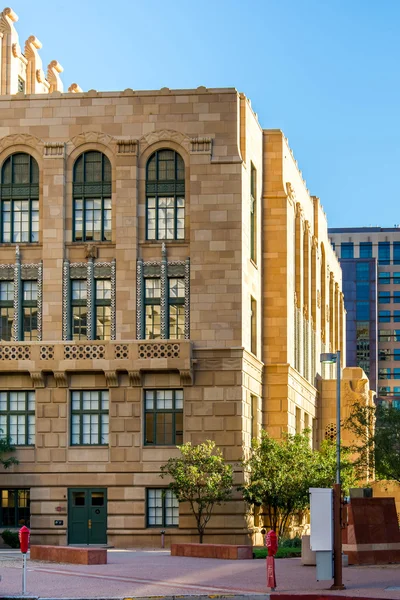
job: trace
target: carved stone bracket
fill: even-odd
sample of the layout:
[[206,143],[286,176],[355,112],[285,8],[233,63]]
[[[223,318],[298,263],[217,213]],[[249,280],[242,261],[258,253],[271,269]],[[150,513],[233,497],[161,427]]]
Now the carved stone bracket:
[[65,144],[62,142],[45,142],[44,145],[44,158],[52,158],[57,157],[62,158],[64,157],[65,149]]
[[184,370],[186,369],[181,369],[180,372],[180,384],[183,386],[189,386],[193,385],[193,371],[190,369]]
[[44,375],[43,371],[36,371],[30,373],[34,388],[44,388],[45,386],[45,382]]
[[139,371],[130,371],[128,372],[130,385],[133,387],[141,387],[142,385],[142,377],[140,369]]
[[116,371],[104,371],[106,382],[107,387],[118,387],[119,383],[118,382],[118,375]]
[[54,378],[56,382],[56,386],[59,388],[64,388],[68,387],[68,380],[67,373],[65,372],[60,372],[62,371],[56,372],[55,370],[54,374]]
[[211,155],[212,151],[212,138],[208,137],[199,137],[195,138],[191,138],[190,143],[190,152],[198,154],[207,154]]
[[138,154],[138,144],[137,140],[131,139],[127,139],[125,140],[117,140],[117,154],[130,155],[137,156]]
[[96,246],[93,244],[86,244],[85,247],[85,257],[88,258],[97,258],[98,252],[97,246]]

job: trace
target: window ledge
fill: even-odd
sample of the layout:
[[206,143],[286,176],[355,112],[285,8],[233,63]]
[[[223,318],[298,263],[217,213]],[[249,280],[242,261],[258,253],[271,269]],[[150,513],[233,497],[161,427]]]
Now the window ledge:
[[139,244],[140,246],[147,247],[161,246],[164,243],[169,245],[167,246],[177,245],[175,246],[180,246],[189,244],[189,240],[183,239],[185,240],[148,240],[140,241]]
[[14,247],[19,246],[20,248],[36,246],[37,247],[41,247],[42,243],[38,241],[36,242],[0,242],[0,246],[3,247]]
[[65,246],[70,247],[80,247],[84,248],[88,245],[98,245],[110,247],[115,247],[115,242],[111,241],[68,241],[70,242],[65,242]]

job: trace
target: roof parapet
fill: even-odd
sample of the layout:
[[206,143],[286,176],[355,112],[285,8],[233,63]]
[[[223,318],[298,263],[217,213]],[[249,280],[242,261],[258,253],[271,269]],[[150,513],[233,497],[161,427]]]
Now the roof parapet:
[[64,88],[60,75],[63,71],[62,65],[55,60],[51,61],[47,69],[47,73],[44,72],[42,61],[39,54],[42,44],[33,34],[26,40],[25,47],[22,54],[17,31],[13,25],[18,21],[18,16],[11,8],[7,7],[0,14],[0,43],[1,47],[0,70],[0,95],[13,95],[18,93],[33,94],[43,94],[57,92],[63,92]]

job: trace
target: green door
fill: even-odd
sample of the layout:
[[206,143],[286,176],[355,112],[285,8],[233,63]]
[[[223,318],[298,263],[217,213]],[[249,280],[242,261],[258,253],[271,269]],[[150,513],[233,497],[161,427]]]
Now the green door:
[[72,488],[68,490],[68,544],[107,544],[107,500],[106,489],[100,488]]

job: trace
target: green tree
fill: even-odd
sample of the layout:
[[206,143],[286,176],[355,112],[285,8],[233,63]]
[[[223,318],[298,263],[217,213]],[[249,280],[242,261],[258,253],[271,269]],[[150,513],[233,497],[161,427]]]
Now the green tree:
[[214,506],[226,501],[230,498],[233,484],[233,471],[231,465],[227,464],[220,451],[213,441],[208,440],[205,442],[194,446],[189,442],[179,446],[180,456],[176,458],[170,458],[166,464],[161,467],[161,477],[169,476],[173,479],[169,484],[169,488],[173,491],[179,503],[188,502],[195,518],[199,535],[199,542],[202,543],[205,529],[211,517]]
[[[0,438],[0,464],[3,465],[4,469],[8,469],[10,467],[19,463],[19,462],[14,456],[10,456],[11,453],[15,452],[16,448],[11,442],[9,438]],[[0,432],[1,435],[1,429]]]
[[375,470],[375,478],[380,479],[394,480],[400,483],[400,410],[390,405],[367,406],[357,403],[352,408],[349,418],[345,422],[344,426],[354,434],[355,442],[349,447],[357,456],[355,462],[361,475],[372,474]]
[[[262,431],[261,438],[253,440],[249,458],[243,461],[245,476],[245,484],[240,487],[242,491],[244,499],[251,505],[263,507],[268,517],[269,525],[275,529],[279,536],[283,534],[289,523],[290,518],[301,513],[309,507],[309,487],[331,487],[335,481],[336,465],[335,443],[325,441],[319,451],[311,449],[308,431],[295,435],[285,434],[281,440],[272,439],[267,432]],[[344,451],[341,466],[342,479],[345,488],[352,484],[354,480],[354,471],[348,457]]]

